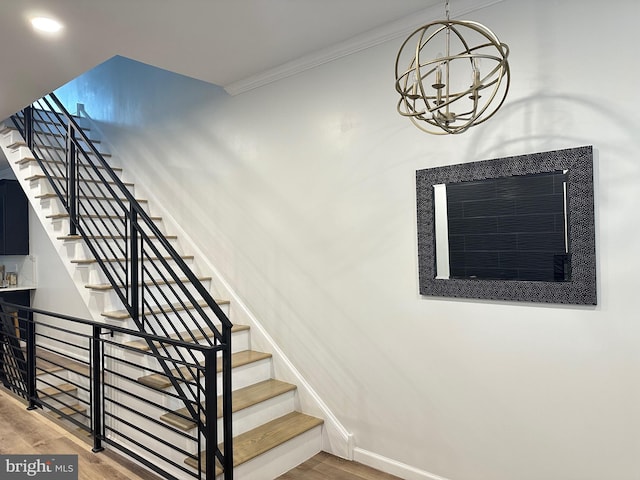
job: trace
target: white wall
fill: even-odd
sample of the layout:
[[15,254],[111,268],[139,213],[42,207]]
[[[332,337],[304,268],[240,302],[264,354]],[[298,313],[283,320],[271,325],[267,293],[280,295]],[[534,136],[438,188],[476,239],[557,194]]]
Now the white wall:
[[[616,2],[507,0],[472,14],[471,19],[488,25],[511,47],[512,88],[506,104],[494,119],[458,137],[434,137],[421,132],[395,112],[393,64],[401,38],[235,97],[228,97],[221,89],[118,59],[103,66],[60,92],[69,99],[79,92],[91,116],[110,122],[106,127],[125,167],[156,195],[222,273],[355,438],[357,458],[371,463],[375,454],[412,467],[403,471],[406,478],[435,478],[426,472],[453,480],[637,480],[640,470],[640,359],[637,290],[640,178],[636,35],[640,6],[635,0]],[[416,169],[592,144],[595,149],[596,215],[599,299],[597,308],[420,297],[418,293],[414,178]]]
[[32,294],[32,306],[39,309],[74,316],[79,318],[91,320],[91,315],[71,278],[68,274],[60,256],[48,236],[37,215],[30,205],[29,213],[30,254],[35,257],[37,283],[37,287]]
[[[78,293],[72,280],[65,271],[62,261],[30,204],[29,209],[29,248],[30,254],[35,260],[35,269],[34,274],[37,287],[31,294],[32,307],[87,319],[91,318],[90,314],[82,299]],[[0,171],[0,178],[16,179],[15,175],[9,167]]]

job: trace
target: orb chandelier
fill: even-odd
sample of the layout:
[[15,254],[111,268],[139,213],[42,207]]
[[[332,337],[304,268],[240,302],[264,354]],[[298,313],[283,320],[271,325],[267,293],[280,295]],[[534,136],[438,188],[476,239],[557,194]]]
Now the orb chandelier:
[[500,42],[494,33],[486,27],[476,22],[450,20],[449,0],[445,4],[446,20],[435,21],[417,29],[403,43],[396,59],[396,90],[401,95],[397,107],[400,114],[409,118],[419,129],[432,134],[458,134],[491,118],[503,104],[509,88],[510,72],[507,59],[509,51],[508,45]]

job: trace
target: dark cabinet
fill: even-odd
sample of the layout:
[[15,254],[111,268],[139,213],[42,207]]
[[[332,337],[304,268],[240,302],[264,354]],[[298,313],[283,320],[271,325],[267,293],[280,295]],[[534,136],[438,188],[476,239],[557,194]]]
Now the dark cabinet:
[[[28,202],[26,196],[17,180],[0,179],[0,256],[20,256],[29,254],[29,231]],[[30,290],[19,288],[15,289],[0,289],[0,300],[27,307],[30,305]],[[16,327],[18,323],[17,318],[30,318],[30,313],[25,310],[18,309],[16,319]],[[24,322],[20,321],[20,327],[24,329]],[[5,309],[6,313],[15,314]],[[0,264],[4,263],[0,258]]]
[[[9,303],[26,307],[30,307],[30,290],[8,291],[0,290],[0,300]],[[26,326],[24,320],[32,318],[31,312],[13,307],[5,307],[5,312],[14,316],[15,316],[15,327],[20,329],[20,333],[16,332],[18,337],[24,338],[24,333]]]
[[2,179],[0,182],[0,255],[29,255],[28,203],[26,196],[18,182],[15,180]]

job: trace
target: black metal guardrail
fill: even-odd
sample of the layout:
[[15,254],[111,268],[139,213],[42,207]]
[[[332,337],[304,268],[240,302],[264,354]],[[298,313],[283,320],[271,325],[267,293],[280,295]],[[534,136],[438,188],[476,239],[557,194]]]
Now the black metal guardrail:
[[[59,199],[69,218],[69,239],[81,238],[139,331],[154,337],[210,346],[225,345],[221,352],[223,429],[221,437],[226,449],[216,448],[215,456],[231,479],[233,468],[231,408],[231,332],[232,324],[215,300],[140,204],[75,118],[70,115],[54,94],[49,94],[11,118],[47,180],[54,196]],[[170,349],[167,342],[155,342],[142,337],[159,363],[161,371],[168,377],[190,415],[195,419],[199,418],[193,403],[200,391],[189,379],[198,377],[198,370],[191,365],[201,365],[194,350]]]
[[[218,401],[216,363],[217,356],[227,347],[223,345],[201,345],[170,339],[115,326],[0,301],[0,380],[4,386],[27,401],[30,409],[42,408],[65,420],[92,437],[94,452],[100,452],[106,443],[168,479],[191,477],[199,479],[214,480],[218,445],[209,439],[216,439]],[[191,403],[198,416],[193,420],[198,426],[194,433],[178,429],[139,408],[141,402],[157,413],[172,413],[171,400],[183,401],[176,392],[153,388],[140,381],[140,376],[156,373],[165,375],[154,363],[174,360],[161,357],[155,352],[120,343],[114,337],[122,336],[163,345],[167,348],[192,352],[203,361],[196,363],[185,363],[179,366],[192,368],[196,375],[189,382],[199,393]],[[185,466],[184,459],[188,457],[194,459],[200,467],[196,470]],[[18,318],[16,311],[27,312]]]

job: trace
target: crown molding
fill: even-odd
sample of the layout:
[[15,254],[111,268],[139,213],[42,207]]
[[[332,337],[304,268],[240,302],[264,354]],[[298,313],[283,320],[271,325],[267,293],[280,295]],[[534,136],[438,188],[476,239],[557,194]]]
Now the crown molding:
[[[228,94],[235,96],[333,61],[409,34],[423,25],[443,17],[443,5],[438,5],[426,9],[418,13],[384,25],[327,48],[286,63],[253,76],[222,86]],[[458,0],[449,13],[453,19],[493,5],[504,2],[506,0]]]

